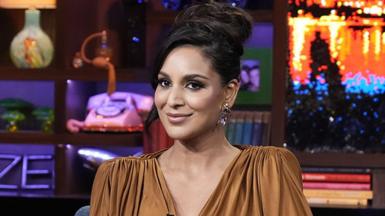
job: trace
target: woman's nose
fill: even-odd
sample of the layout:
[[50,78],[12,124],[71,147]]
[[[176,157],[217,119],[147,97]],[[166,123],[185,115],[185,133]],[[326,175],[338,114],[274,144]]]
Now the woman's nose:
[[167,104],[171,107],[183,106],[185,104],[184,102],[183,89],[180,89],[176,87],[172,87],[171,89],[170,87],[170,92],[167,99]]

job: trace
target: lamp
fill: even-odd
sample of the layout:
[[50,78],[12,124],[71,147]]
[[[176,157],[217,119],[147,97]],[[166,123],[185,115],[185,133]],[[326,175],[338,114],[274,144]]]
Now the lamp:
[[23,29],[13,38],[10,48],[10,54],[12,62],[19,68],[42,68],[47,66],[51,63],[53,56],[53,51],[54,51],[52,42],[46,33],[40,28],[40,11],[36,8],[43,8],[47,9],[56,7],[56,0],[0,0],[0,7],[3,8],[13,9],[22,8],[28,8],[25,12],[25,21]]

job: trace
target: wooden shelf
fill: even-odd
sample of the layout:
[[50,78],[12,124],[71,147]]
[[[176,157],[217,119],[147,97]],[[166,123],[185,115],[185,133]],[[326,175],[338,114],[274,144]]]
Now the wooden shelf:
[[[51,81],[70,80],[93,81],[106,81],[108,75],[106,70],[102,70],[94,68],[88,67],[77,69],[58,69],[54,68],[34,69],[20,69],[12,67],[2,67],[0,70],[0,80],[8,80],[31,81]],[[145,68],[131,68],[129,69],[117,69],[116,71],[117,81],[120,82],[128,81],[137,82],[148,82],[149,78],[149,70]]]
[[[160,24],[165,24],[163,25],[169,24],[171,25],[174,21],[175,17],[179,13],[175,11],[170,11],[166,10],[162,11],[156,11],[152,10],[152,11],[147,12],[146,20],[148,24],[155,24],[159,25]],[[248,10],[248,12],[253,18],[255,22],[272,22],[273,20],[272,11],[270,10]]]
[[17,132],[13,133],[1,132],[0,135],[0,143],[17,143],[36,144],[51,144],[55,143],[56,138],[55,134],[49,134],[37,132],[26,132],[22,131],[24,132]]
[[101,146],[113,145],[120,146],[142,146],[142,133],[138,132],[132,133],[109,134],[105,133],[86,133],[70,134],[66,133],[62,134],[49,134],[37,132],[17,132],[15,133],[0,133],[0,143],[6,143],[45,144],[69,144],[78,145]]
[[361,206],[345,205],[341,205],[325,204],[310,204],[310,207],[313,208],[327,208],[344,209],[374,209],[373,207],[369,206]]
[[135,132],[133,133],[106,134],[104,133],[89,133],[69,134],[65,134],[58,136],[58,139],[65,140],[57,142],[60,143],[70,144],[79,145],[103,146],[113,145],[128,146],[134,147],[138,146],[142,146],[143,142],[142,141],[142,132]]
[[[83,68],[79,69],[68,69],[64,71],[63,70],[63,74],[60,78],[64,79],[88,81],[105,81],[107,80],[107,76],[108,74],[106,70],[102,70],[93,68]],[[143,68],[131,68],[129,69],[117,69],[116,72],[116,76],[117,82],[131,81],[132,82],[147,82],[150,80],[149,77],[150,72],[149,69]]]
[[272,22],[273,20],[272,11],[268,10],[251,10],[253,11],[248,11],[253,18],[255,22]]
[[163,11],[158,11],[152,10],[146,12],[146,22],[149,24],[157,24],[155,25],[164,24],[169,24],[171,25],[174,21],[175,18],[178,12],[165,10]]
[[332,152],[328,153],[307,153],[303,152],[293,151],[302,166],[307,166],[330,167],[346,167],[369,168],[385,168],[385,154],[377,153],[378,154],[372,153],[359,154],[349,153],[336,153]]

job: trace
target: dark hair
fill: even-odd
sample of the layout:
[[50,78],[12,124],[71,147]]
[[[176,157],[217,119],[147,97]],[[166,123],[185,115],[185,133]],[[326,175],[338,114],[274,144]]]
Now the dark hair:
[[[233,79],[239,79],[240,71],[240,58],[243,54],[243,43],[250,37],[252,26],[252,18],[244,10],[227,4],[211,2],[211,3],[196,4],[183,11],[177,16],[170,32],[163,43],[156,58],[151,83],[153,88],[156,89],[158,82],[158,74],[166,58],[171,51],[176,48],[185,45],[191,45],[200,48],[202,52],[210,61],[214,70],[220,75],[223,86]],[[145,123],[147,129],[151,123],[159,117],[155,106],[154,105]]]

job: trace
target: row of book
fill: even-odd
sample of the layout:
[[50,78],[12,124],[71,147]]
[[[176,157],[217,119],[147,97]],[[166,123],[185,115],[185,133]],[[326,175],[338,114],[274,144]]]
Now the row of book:
[[226,136],[230,143],[235,144],[241,144],[258,146],[261,145],[269,145],[270,140],[271,120],[271,113],[266,111],[233,111],[226,125]]
[[302,168],[303,170],[302,176],[304,192],[306,198],[310,205],[329,205],[362,207],[366,207],[373,198],[372,181],[372,177],[370,169],[331,168]]

